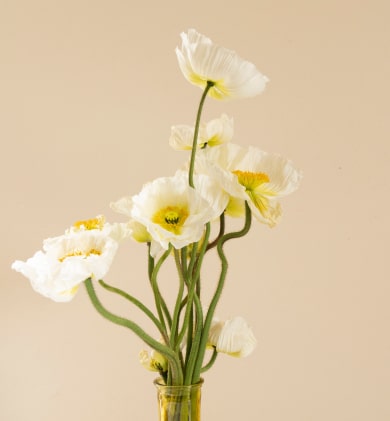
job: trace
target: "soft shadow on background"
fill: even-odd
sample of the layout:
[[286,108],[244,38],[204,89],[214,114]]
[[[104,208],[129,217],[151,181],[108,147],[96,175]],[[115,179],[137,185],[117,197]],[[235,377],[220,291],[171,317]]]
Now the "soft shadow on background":
[[[217,313],[222,319],[241,314],[250,322],[260,344],[250,357],[240,360],[221,355],[205,379],[203,405],[204,420],[329,421],[386,421],[390,420],[389,257],[389,142],[390,8],[387,1],[279,1],[149,2],[109,1],[2,1],[0,5],[0,114],[2,214],[0,392],[0,419],[6,421],[62,421],[149,420],[157,418],[153,376],[138,364],[138,353],[144,345],[130,333],[103,320],[91,306],[83,288],[69,304],[56,304],[34,293],[27,280],[9,268],[14,259],[26,259],[41,247],[42,239],[60,234],[75,221],[104,213],[110,222],[123,220],[109,208],[109,203],[125,195],[137,193],[146,181],[173,174],[187,157],[167,146],[171,124],[193,124],[201,91],[187,82],[180,73],[174,52],[180,33],[191,27],[251,61],[270,79],[266,92],[257,98],[228,102],[207,101],[204,116],[206,120],[226,113],[235,119],[235,143],[254,146],[289,157],[305,173],[301,188],[282,202],[284,217],[274,230],[256,223],[247,237],[228,246],[231,272]],[[120,252],[106,280],[123,287],[149,303],[151,299],[146,274],[146,249],[130,241]],[[109,306],[130,317],[133,310],[104,295]],[[211,263],[208,275],[212,280],[214,269]],[[173,280],[168,269],[166,282]]]

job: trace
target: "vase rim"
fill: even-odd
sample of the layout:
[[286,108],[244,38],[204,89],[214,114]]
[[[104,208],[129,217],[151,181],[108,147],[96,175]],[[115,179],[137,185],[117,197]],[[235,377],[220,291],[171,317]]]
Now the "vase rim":
[[189,385],[166,385],[162,377],[157,377],[153,382],[155,386],[159,388],[164,387],[175,389],[184,388],[190,388],[196,386],[200,387],[204,383],[204,379],[202,378],[199,379],[199,381],[193,384]]

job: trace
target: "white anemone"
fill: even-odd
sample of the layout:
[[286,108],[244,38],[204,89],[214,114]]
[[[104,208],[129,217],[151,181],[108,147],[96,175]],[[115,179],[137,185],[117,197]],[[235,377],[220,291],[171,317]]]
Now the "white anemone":
[[212,82],[213,86],[209,91],[209,95],[217,99],[241,98],[254,96],[259,94],[263,91],[268,80],[268,78],[260,73],[253,64],[240,58],[235,52],[219,46],[213,43],[210,39],[193,29],[189,29],[186,33],[181,33],[182,43],[181,48],[176,47],[176,52],[180,68],[186,79],[191,83],[204,89],[208,82]]
[[41,294],[58,302],[70,301],[77,291],[79,285],[89,277],[99,279],[103,278],[107,274],[118,247],[117,241],[99,231],[81,231],[77,233],[71,233],[44,241],[44,251],[39,251],[26,261],[14,261],[12,268],[21,273],[29,279],[34,290]]
[[253,147],[243,148],[237,145],[229,143],[215,148],[211,148],[198,157],[197,171],[208,174],[219,181],[221,185],[231,196],[231,200],[225,212],[233,216],[242,216],[244,212],[244,203],[246,199],[255,217],[261,222],[274,226],[281,214],[281,208],[278,199],[295,191],[298,187],[302,176],[301,172],[295,169],[290,161],[279,155],[265,152]]
[[224,353],[236,357],[246,357],[255,349],[257,342],[251,329],[242,317],[236,317],[226,321],[215,321],[213,322],[209,332],[208,345],[215,347],[218,352]]
[[[203,149],[207,146],[208,147],[216,146],[230,141],[233,136],[233,119],[224,114],[220,118],[214,119],[204,124],[200,124],[197,142],[198,148]],[[176,126],[172,126],[171,131],[171,135],[169,141],[170,146],[174,149],[179,150],[190,150],[192,149],[194,134],[194,126],[178,125]]]
[[204,232],[205,224],[218,217],[226,207],[228,197],[206,176],[195,177],[195,189],[188,185],[188,175],[184,172],[179,172],[173,177],[167,177],[159,178],[145,185],[141,192],[132,198],[132,204],[131,215],[133,219],[144,225],[154,240],[158,242],[165,250],[171,244],[178,249],[200,240]]
[[162,372],[166,372],[168,368],[168,363],[166,358],[161,354],[154,350],[153,349],[150,353],[146,350],[142,350],[139,354],[139,358],[141,365],[145,368],[150,371]]

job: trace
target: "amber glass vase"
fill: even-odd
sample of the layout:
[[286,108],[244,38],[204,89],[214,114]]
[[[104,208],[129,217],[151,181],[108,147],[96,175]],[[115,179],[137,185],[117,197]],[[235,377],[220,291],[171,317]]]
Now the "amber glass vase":
[[203,382],[203,378],[196,384],[188,386],[168,386],[164,384],[162,379],[159,378],[154,381],[157,390],[159,421],[200,421],[201,403],[201,389]]

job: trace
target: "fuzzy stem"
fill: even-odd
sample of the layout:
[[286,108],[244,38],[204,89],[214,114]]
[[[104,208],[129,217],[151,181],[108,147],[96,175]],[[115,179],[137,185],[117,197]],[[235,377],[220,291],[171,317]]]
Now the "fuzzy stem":
[[157,317],[153,314],[151,310],[144,305],[144,304],[134,297],[122,290],[118,288],[111,286],[103,281],[104,280],[99,280],[99,284],[104,288],[109,291],[117,294],[121,296],[132,303],[136,306],[145,314],[149,317],[149,318],[155,325],[163,337],[165,342],[169,343],[168,337],[162,325]]
[[195,157],[196,153],[198,136],[201,117],[203,106],[208,93],[211,87],[213,87],[215,83],[211,81],[207,81],[207,84],[203,92],[199,105],[196,120],[194,131],[194,135],[191,154],[189,172],[189,186],[194,187],[193,175],[194,173]]
[[172,320],[165,302],[162,296],[158,287],[157,280],[157,276],[160,269],[165,260],[167,259],[171,251],[171,244],[168,249],[161,257],[156,264],[153,269],[150,280],[155,300],[156,308],[161,322],[163,327],[167,332],[167,327],[165,322],[165,318],[166,318],[170,328]]
[[246,201],[245,204],[245,223],[243,229],[236,232],[228,233],[221,237],[216,248],[221,261],[221,270],[218,284],[215,292],[210,304],[206,317],[203,329],[202,336],[199,348],[199,351],[192,379],[192,383],[199,381],[201,369],[206,348],[209,332],[216,307],[220,298],[224,285],[228,268],[228,262],[223,249],[224,244],[230,239],[242,237],[248,233],[251,225],[251,211]]
[[201,372],[202,373],[203,373],[211,368],[214,364],[217,358],[218,354],[218,353],[215,347],[214,346],[212,355],[208,363],[202,367]]
[[90,299],[93,305],[98,312],[98,313],[111,322],[118,325],[126,327],[129,329],[148,345],[166,357],[172,368],[172,379],[174,384],[182,385],[183,377],[182,371],[177,354],[167,346],[160,343],[150,336],[138,325],[134,322],[130,320],[116,315],[107,310],[102,304],[97,296],[93,286],[91,278],[89,278],[84,282]]

